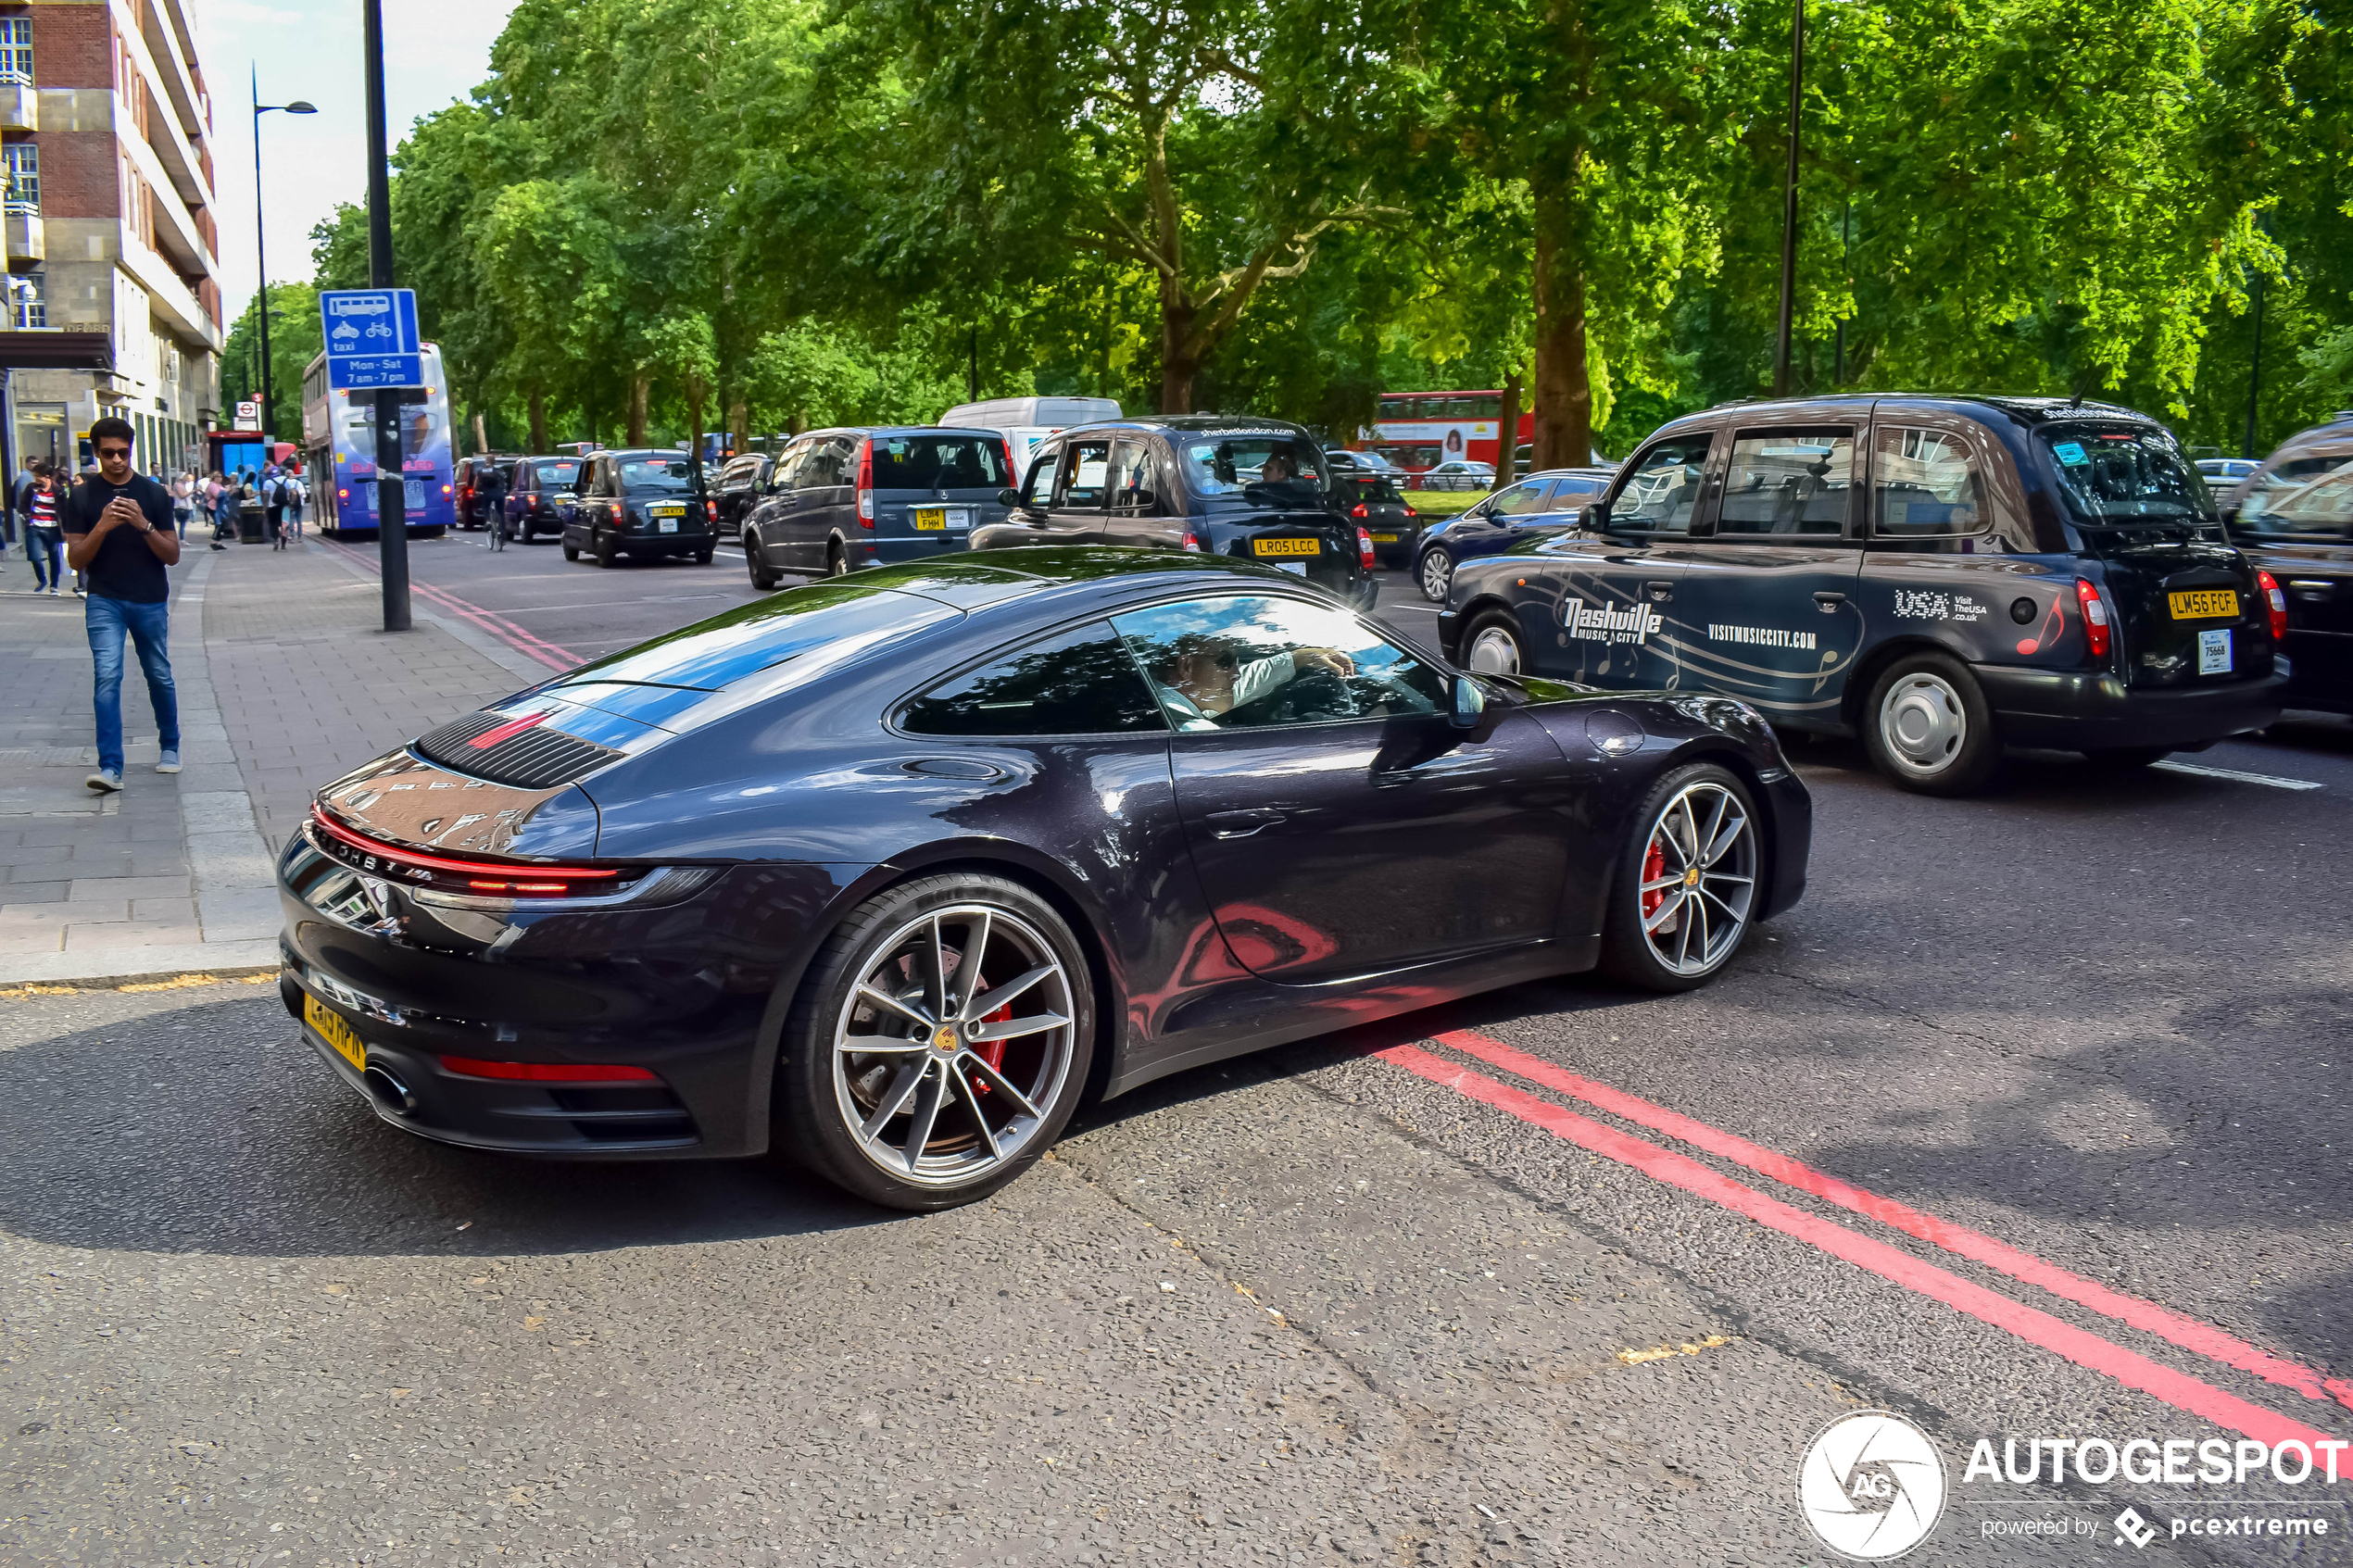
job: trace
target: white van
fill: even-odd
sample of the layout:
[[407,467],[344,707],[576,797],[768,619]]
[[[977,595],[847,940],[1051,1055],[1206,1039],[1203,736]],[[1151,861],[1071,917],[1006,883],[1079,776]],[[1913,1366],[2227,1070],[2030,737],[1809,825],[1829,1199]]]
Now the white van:
[[1051,436],[1074,426],[1123,418],[1123,410],[1115,399],[1067,396],[1032,396],[976,402],[948,408],[936,422],[943,426],[996,431],[1004,436],[1011,450],[1015,489],[1025,482],[1036,445]]

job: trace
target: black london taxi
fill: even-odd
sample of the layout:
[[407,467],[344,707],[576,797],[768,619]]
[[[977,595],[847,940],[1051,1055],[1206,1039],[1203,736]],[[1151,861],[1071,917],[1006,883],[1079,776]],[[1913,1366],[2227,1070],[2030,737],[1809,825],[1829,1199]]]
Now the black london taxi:
[[1574,531],[1461,566],[1451,584],[1439,632],[1448,656],[1472,670],[1546,675],[1605,688],[1691,691],[1742,698],[1784,730],[1862,735],[1876,765],[1901,787],[1941,796],[1965,793],[1984,783],[2007,746],[2082,751],[2101,763],[2133,767],[2270,724],[2282,709],[2287,608],[2278,583],[2229,541],[2206,487],[2163,426],[2128,408],[2059,399],[1917,395],[1821,398],[1727,406],[1669,422],[1638,450]]
[[972,530],[971,549],[1082,544],[1194,551],[1252,559],[1306,578],[1365,610],[1378,598],[1375,546],[1369,532],[1341,512],[1326,455],[1303,428],[1284,421],[1235,416],[1164,416],[1097,423],[1063,432],[1038,448],[1022,488],[1003,496],[1011,510],[1002,524]]
[[574,560],[586,552],[599,567],[611,568],[623,557],[688,556],[699,564],[711,564],[714,551],[713,515],[699,464],[684,451],[627,449],[590,454],[577,481],[576,500],[565,515],[560,539],[564,559]]
[[2283,699],[2286,707],[2353,714],[2353,409],[2291,438],[2221,497],[2221,511],[2233,541],[2278,582],[2284,594],[2289,620],[2284,647],[2292,671]]

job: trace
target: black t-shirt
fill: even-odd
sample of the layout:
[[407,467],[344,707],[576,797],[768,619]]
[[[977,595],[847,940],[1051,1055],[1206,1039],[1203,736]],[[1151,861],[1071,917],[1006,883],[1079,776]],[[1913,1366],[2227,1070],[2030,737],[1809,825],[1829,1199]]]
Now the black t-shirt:
[[[146,537],[132,527],[118,527],[107,534],[86,570],[91,595],[134,603],[161,603],[170,597],[169,571],[149,547]],[[135,474],[120,490],[94,474],[60,499],[59,514],[62,530],[69,537],[92,532],[108,504],[120,494],[133,499],[150,523],[169,533],[173,529],[170,491],[150,477]]]

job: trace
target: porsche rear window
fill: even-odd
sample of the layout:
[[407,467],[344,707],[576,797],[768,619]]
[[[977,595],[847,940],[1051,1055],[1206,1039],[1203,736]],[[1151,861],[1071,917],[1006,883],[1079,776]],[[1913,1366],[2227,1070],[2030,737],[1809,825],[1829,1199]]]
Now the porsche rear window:
[[804,680],[850,662],[867,651],[961,615],[947,605],[876,584],[844,582],[814,583],[776,595],[585,666],[563,678],[557,686],[610,682],[717,691],[759,671],[798,659]]

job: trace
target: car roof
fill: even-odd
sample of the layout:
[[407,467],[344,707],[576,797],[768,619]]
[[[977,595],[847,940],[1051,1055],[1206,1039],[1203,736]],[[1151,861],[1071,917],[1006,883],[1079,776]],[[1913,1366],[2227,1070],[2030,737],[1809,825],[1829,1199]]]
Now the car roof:
[[883,425],[830,427],[805,432],[803,436],[823,435],[906,435],[947,433],[997,439],[1002,439],[1002,432],[981,427],[913,424],[888,424]]
[[1239,580],[1298,588],[1302,579],[1246,559],[1210,554],[1094,546],[1043,546],[975,551],[934,558],[855,573],[856,582],[917,593],[932,593],[937,585],[963,580],[975,587],[985,583],[1000,590],[988,596],[993,603],[1084,583],[1123,580],[1139,583],[1155,581],[1218,585]]
[[1730,401],[1667,421],[1662,430],[1734,413],[1744,419],[1812,418],[1831,408],[1850,409],[1858,405],[1917,405],[1929,408],[1976,408],[1997,411],[2027,425],[2082,419],[2131,421],[2155,429],[2166,428],[2153,417],[2124,406],[2077,398],[1957,393],[1891,392],[1857,392],[1803,397]]
[[1216,414],[1198,415],[1130,416],[1071,427],[1062,434],[1123,429],[1166,433],[1279,434],[1312,439],[1302,426],[1280,419]]

